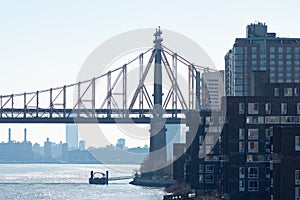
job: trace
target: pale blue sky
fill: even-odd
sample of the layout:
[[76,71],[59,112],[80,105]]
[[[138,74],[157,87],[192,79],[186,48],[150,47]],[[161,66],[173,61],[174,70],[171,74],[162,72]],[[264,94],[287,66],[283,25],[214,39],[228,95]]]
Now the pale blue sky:
[[[90,0],[86,1],[59,1],[55,0],[47,1],[30,0],[24,1],[0,1],[0,86],[0,95],[33,91],[73,83],[82,64],[90,53],[102,42],[114,36],[123,32],[141,28],[155,28],[159,25],[163,28],[181,33],[189,37],[199,44],[208,53],[219,70],[224,68],[224,55],[232,46],[236,37],[245,37],[246,25],[258,21],[267,23],[269,32],[276,32],[278,37],[300,37],[300,29],[299,25],[300,15],[299,9],[300,5],[299,1],[293,0],[281,1],[277,0],[255,1],[173,1],[160,1],[156,0],[148,1],[119,1],[115,0],[105,1]],[[42,129],[35,126],[28,126],[29,140],[41,142],[47,137],[55,141],[64,140],[64,126],[59,127],[55,126],[47,129],[44,134],[38,133]],[[6,140],[8,126],[16,127],[16,140],[21,140],[23,125],[16,126],[0,124],[0,141]]]

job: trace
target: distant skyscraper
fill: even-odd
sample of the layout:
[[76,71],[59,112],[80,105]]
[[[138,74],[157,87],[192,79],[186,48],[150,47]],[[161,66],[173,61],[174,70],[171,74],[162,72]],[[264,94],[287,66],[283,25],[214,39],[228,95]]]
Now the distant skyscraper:
[[78,149],[78,128],[77,124],[66,124],[66,142],[68,145],[69,149]]
[[49,160],[47,161],[51,160],[52,156],[52,144],[49,140],[49,138],[47,138],[47,139],[44,143],[44,156],[45,160]]
[[203,104],[203,108],[206,109],[210,109],[217,110],[221,109],[221,99],[224,95],[224,88],[223,75],[223,71],[219,72],[205,72],[202,74],[204,87],[206,89],[204,89],[202,94]]
[[125,148],[125,139],[121,138],[117,140],[117,142],[116,147],[122,150],[126,149]]
[[35,143],[32,148],[32,150],[37,158],[38,156],[42,155],[42,150],[40,146],[40,144],[36,143]]
[[[253,96],[254,86],[258,84],[254,81],[261,81],[261,78],[254,76],[257,74],[263,74],[257,72],[265,72],[265,79],[271,83],[300,83],[300,38],[282,38],[276,37],[276,33],[268,33],[266,24],[261,23],[247,25],[247,34],[246,38],[236,38],[233,48],[229,50],[225,57],[225,84],[226,96]],[[259,84],[263,86],[265,84]]]
[[81,150],[85,150],[86,146],[85,148],[85,141],[84,140],[80,140],[79,143],[79,149]]

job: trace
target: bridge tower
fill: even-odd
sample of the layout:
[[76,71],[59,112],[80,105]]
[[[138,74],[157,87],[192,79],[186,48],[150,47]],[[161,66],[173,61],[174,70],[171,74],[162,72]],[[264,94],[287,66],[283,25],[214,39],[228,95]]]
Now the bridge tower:
[[150,160],[151,160],[158,164],[158,166],[162,166],[167,162],[166,155],[167,155],[166,148],[166,131],[165,122],[163,118],[162,95],[163,97],[162,88],[162,45],[161,43],[163,40],[161,36],[162,32],[159,27],[154,34],[155,38],[153,42],[154,44],[155,61],[154,64],[154,89],[153,100],[154,104],[153,113],[153,117],[150,124],[151,127],[150,132]]

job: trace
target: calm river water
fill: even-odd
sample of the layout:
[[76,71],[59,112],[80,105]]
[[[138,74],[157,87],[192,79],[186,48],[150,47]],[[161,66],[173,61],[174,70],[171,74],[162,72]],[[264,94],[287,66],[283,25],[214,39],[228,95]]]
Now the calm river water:
[[153,188],[129,185],[130,179],[124,180],[110,181],[108,185],[92,185],[88,184],[88,180],[91,170],[103,172],[108,170],[111,178],[115,177],[128,176],[133,175],[134,171],[138,169],[139,165],[99,165],[77,164],[0,164],[0,199],[14,199],[31,200],[42,199],[68,199],[77,200],[86,199],[91,200],[95,199],[108,200],[161,200],[164,193],[162,188]]

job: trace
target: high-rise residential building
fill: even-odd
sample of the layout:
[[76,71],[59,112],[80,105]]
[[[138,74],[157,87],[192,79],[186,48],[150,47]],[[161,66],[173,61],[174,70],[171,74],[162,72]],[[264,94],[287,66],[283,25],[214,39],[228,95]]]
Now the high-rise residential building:
[[221,72],[204,72],[202,75],[203,82],[204,88],[202,95],[202,97],[203,103],[202,108],[207,109],[220,110],[221,108],[221,99],[224,95],[224,86],[223,71],[219,71]]
[[268,33],[266,24],[256,23],[247,26],[247,38],[237,38],[233,47],[225,56],[225,89],[227,98],[222,108],[226,115],[225,125],[222,134],[222,187],[227,199],[298,199],[300,195],[299,173],[300,169],[297,160],[299,156],[298,145],[300,116],[300,101],[299,97],[300,81],[300,38],[278,38],[275,33]]
[[267,25],[262,23],[256,23],[246,26],[247,33],[246,38],[236,38],[233,48],[229,50],[225,57],[225,86],[226,96],[254,96],[253,92],[253,88],[255,84],[255,81],[260,81],[260,78],[254,78],[256,72],[265,72],[265,78],[272,83],[300,83],[300,38],[290,38],[276,37],[276,33],[269,33],[267,30]]
[[78,128],[77,124],[66,124],[66,143],[68,144],[68,148],[71,150],[74,149],[78,149]]
[[[192,188],[204,193],[218,190],[223,194],[225,199],[244,200],[269,199],[300,199],[300,166],[299,162],[300,152],[300,94],[300,74],[299,57],[300,39],[290,38],[276,38],[275,33],[268,33],[266,24],[258,23],[247,26],[247,38],[237,38],[233,48],[225,56],[226,67],[225,72],[225,80],[226,96],[222,100],[221,111],[215,112],[215,117],[212,107],[205,108],[198,113],[188,113],[187,122],[186,145],[175,144],[174,149],[174,156],[181,156],[174,162],[174,180],[185,180]],[[184,151],[184,155],[179,154]]]

